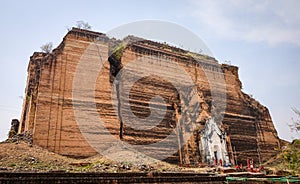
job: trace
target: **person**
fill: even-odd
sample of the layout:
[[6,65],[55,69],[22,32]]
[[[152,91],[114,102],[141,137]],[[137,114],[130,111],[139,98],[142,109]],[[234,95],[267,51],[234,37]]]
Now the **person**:
[[223,166],[223,162],[221,158],[219,161],[220,162],[220,166]]
[[261,165],[259,168],[260,171],[264,171],[264,166]]
[[214,158],[214,166],[217,166],[217,160],[218,159]]
[[253,159],[251,159],[250,162],[250,168],[251,172],[253,172],[254,166]]

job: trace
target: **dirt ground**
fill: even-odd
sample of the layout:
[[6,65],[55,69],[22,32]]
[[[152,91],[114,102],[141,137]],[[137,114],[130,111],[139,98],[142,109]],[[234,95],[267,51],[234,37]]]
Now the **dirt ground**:
[[175,165],[169,164],[165,162],[159,161],[150,164],[146,163],[132,161],[127,161],[119,162],[110,160],[99,155],[84,159],[80,159],[70,158],[56,154],[47,150],[32,144],[21,141],[15,142],[4,142],[0,143],[0,171],[19,172],[152,172],[167,172],[169,171],[174,172],[178,172],[186,170],[186,168],[182,168]]

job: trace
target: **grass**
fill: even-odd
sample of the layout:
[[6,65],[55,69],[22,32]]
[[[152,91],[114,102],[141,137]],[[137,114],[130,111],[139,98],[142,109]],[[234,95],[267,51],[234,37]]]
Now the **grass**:
[[117,46],[112,49],[112,55],[119,61],[120,61],[123,53],[123,51],[126,47],[126,43],[124,42],[121,43],[117,45]]

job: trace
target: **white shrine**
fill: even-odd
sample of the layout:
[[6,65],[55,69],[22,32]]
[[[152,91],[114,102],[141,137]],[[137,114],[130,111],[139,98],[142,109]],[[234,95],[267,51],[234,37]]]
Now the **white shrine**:
[[221,161],[223,166],[229,163],[229,158],[227,150],[226,139],[226,133],[222,131],[218,124],[213,120],[215,119],[210,119],[206,122],[205,127],[202,131],[202,133],[200,143],[202,154],[203,161],[211,165],[215,164],[220,165]]

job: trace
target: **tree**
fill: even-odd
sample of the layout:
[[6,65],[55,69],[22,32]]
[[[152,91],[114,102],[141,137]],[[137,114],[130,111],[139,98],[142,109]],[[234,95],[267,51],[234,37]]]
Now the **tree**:
[[295,120],[296,119],[292,119],[292,123],[290,124],[289,125],[292,131],[300,132],[300,112],[298,109],[294,108],[291,109],[295,112],[294,113],[299,117],[299,119]]
[[92,26],[91,28],[91,24],[90,26],[89,23],[85,22],[81,20],[76,22],[76,27],[80,29],[82,29],[91,30]]
[[290,144],[282,151],[281,158],[283,158],[284,161],[283,164],[284,167],[290,170],[293,175],[297,173],[298,174],[300,174],[300,140],[298,139],[299,140],[295,140]]
[[42,51],[46,53],[50,53],[52,50],[53,45],[52,42],[48,42],[50,43],[47,43],[43,45],[40,47]]

